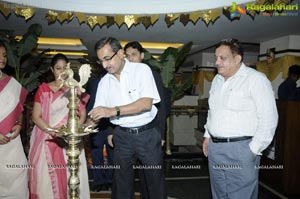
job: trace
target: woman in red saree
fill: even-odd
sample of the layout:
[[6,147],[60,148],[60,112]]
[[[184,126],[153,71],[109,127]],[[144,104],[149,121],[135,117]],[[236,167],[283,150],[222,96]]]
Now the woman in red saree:
[[11,199],[28,199],[28,180],[27,176],[28,166],[27,161],[20,138],[20,132],[22,125],[22,117],[23,105],[26,99],[27,91],[12,77],[7,75],[1,70],[5,68],[7,60],[6,48],[2,42],[0,42],[0,198]]
[[[68,102],[69,92],[66,91],[70,88],[64,87],[60,89],[61,81],[57,78],[64,70],[68,62],[68,60],[66,56],[62,54],[56,54],[52,60],[51,65],[55,80],[47,84],[43,83],[38,90],[35,97],[32,118],[35,125],[31,136],[29,158],[29,163],[34,167],[29,172],[29,177],[30,199],[67,199],[68,195],[67,181],[68,175],[66,149],[60,144],[62,140],[60,138],[56,137],[54,132],[47,130],[49,128],[56,129],[67,124],[68,116],[68,110],[67,106]],[[79,176],[80,180],[79,193],[80,198],[88,199],[90,198],[90,194],[88,182],[87,165],[83,148],[82,147],[80,157]],[[81,125],[85,121],[86,113],[85,106],[90,96],[83,94],[79,96],[79,109],[78,114],[79,118],[79,122]]]

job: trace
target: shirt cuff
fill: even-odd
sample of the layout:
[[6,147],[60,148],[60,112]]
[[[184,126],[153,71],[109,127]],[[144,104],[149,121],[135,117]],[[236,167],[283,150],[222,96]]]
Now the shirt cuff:
[[249,147],[252,152],[257,155],[262,155],[261,150],[262,146],[258,145],[260,144],[252,140],[249,144]]
[[202,137],[209,138],[210,138],[210,136],[208,132],[209,131],[205,131],[204,136]]

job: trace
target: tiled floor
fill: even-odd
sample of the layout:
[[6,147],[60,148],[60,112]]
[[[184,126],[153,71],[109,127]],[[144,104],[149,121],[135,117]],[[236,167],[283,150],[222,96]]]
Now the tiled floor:
[[[207,159],[200,154],[190,153],[176,153],[171,156],[166,156],[165,161],[166,184],[167,188],[168,196],[172,198],[181,199],[211,199],[210,191],[210,187],[208,171]],[[288,198],[279,194],[279,195],[273,194],[274,190],[269,190],[270,188],[266,185],[260,182],[259,193],[259,199],[288,199]],[[138,193],[139,191],[139,181],[140,180],[136,179],[135,188]]]
[[[207,159],[199,155],[198,158],[178,159],[166,159],[166,166],[167,170],[166,171],[167,177],[166,179],[168,191],[168,195],[176,198],[183,199],[211,199],[209,177],[208,170]],[[259,199],[280,199],[280,198],[264,188],[260,185]],[[175,165],[193,165],[197,169],[173,169],[178,167]]]

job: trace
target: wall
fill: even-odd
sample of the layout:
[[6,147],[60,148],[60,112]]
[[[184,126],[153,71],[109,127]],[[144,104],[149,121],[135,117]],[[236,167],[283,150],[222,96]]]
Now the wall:
[[[187,62],[193,62],[195,67],[196,66],[199,65],[197,66],[212,67],[212,69],[215,65],[215,56],[214,52],[203,52],[188,57]],[[253,65],[257,61],[258,53],[250,52],[244,52],[244,62],[250,65]],[[200,96],[198,97],[202,99],[210,97],[209,96],[209,91],[212,83],[205,80],[204,85],[204,93],[201,95],[199,95],[199,88],[197,85],[195,89],[195,94]],[[204,70],[210,70],[208,69],[201,69]],[[187,70],[186,67],[185,70]],[[189,69],[192,70],[192,68]]]
[[[260,43],[260,48],[259,52],[244,52],[244,62],[248,65],[252,65],[256,63],[258,59],[258,54],[265,54],[268,48],[276,48],[276,51],[292,49],[300,50],[300,35],[288,35],[282,37],[266,41]],[[214,67],[215,63],[215,57],[214,52],[200,52],[197,54],[192,55],[187,58],[187,62],[190,62],[194,64],[194,66],[183,69],[186,71],[192,71],[193,67],[197,66]],[[277,92],[279,86],[284,80],[282,77],[282,72],[277,77],[272,83],[273,88],[276,98],[278,98]],[[208,98],[209,94],[209,90],[212,83],[205,81],[204,84],[204,93],[198,98]],[[289,53],[276,54],[275,57],[280,57],[288,54],[291,55],[300,56],[300,53],[293,53],[287,52]],[[199,89],[196,85],[195,94],[199,95]],[[259,60],[261,61],[266,59],[266,57],[260,57]],[[300,86],[300,80],[296,83]]]
[[[300,50],[300,35],[287,35],[289,36],[285,36],[271,40],[260,43],[260,54],[265,54],[268,48],[276,48],[276,51],[291,49],[296,49]],[[300,53],[290,53],[291,52],[287,53],[277,54],[274,56],[279,57],[286,55],[286,54],[300,56]],[[265,57],[261,57],[260,60],[265,60]]]
[[[275,51],[278,51],[292,49],[300,50],[300,35],[288,35],[282,37],[260,43],[260,54],[265,54],[268,48],[275,48]],[[279,86],[284,80],[282,77],[282,73],[280,73],[275,80],[271,82],[276,98],[278,98],[278,94],[277,96]],[[300,53],[296,53],[286,52],[288,53],[275,54],[275,57],[281,57],[288,54],[289,55],[291,55],[300,56]],[[266,59],[266,57],[261,57],[259,60],[261,61]],[[300,85],[300,80],[298,80],[297,84]]]

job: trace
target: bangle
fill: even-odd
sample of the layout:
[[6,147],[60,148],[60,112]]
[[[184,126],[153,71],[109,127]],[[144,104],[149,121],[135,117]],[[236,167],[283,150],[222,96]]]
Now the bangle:
[[18,125],[22,127],[22,122],[17,121],[15,124],[16,125]]
[[120,107],[118,106],[115,107],[116,112],[116,116],[119,117],[120,115]]

